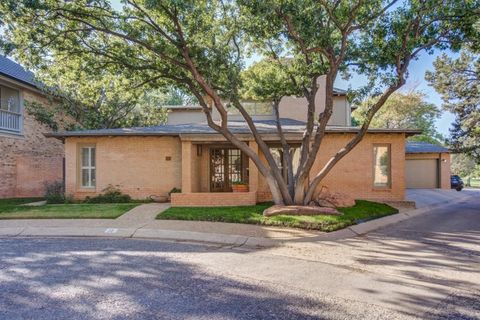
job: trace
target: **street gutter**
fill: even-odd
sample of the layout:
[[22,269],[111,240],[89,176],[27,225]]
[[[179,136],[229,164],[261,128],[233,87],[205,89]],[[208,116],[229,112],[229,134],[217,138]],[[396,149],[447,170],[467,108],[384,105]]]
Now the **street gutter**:
[[445,201],[413,210],[403,212],[368,221],[339,230],[327,233],[323,233],[313,237],[309,237],[297,238],[289,240],[280,240],[262,237],[254,237],[242,235],[199,232],[152,228],[148,228],[147,225],[139,228],[87,227],[0,227],[0,237],[83,237],[116,238],[124,239],[128,238],[158,240],[180,242],[188,242],[210,244],[225,246],[257,248],[264,248],[289,245],[287,243],[307,242],[333,241],[350,238],[366,234],[375,230],[424,214],[442,206],[447,203],[452,204],[461,202],[471,197],[470,195],[452,200]]

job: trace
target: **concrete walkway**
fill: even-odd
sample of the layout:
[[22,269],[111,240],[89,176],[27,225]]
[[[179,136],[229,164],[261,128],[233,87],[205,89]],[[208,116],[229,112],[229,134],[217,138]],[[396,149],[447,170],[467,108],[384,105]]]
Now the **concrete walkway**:
[[148,203],[136,207],[126,213],[115,219],[115,225],[119,226],[128,227],[138,227],[146,225],[154,221],[155,221],[156,216],[160,213],[171,207],[169,203]]
[[460,192],[433,192],[434,197],[431,190],[415,190],[415,192],[409,192],[409,197],[417,197],[419,209],[407,211],[356,225],[337,231],[328,233],[316,231],[271,227],[255,225],[214,222],[165,220],[154,220],[157,215],[168,208],[170,204],[163,204],[153,203],[140,205],[115,220],[107,219],[54,219],[22,220],[0,220],[0,236],[80,236],[159,239],[175,241],[202,242],[234,246],[269,247],[283,245],[287,243],[297,243],[330,241],[358,236],[391,224],[397,223],[425,213],[449,203],[462,202],[480,194],[480,190],[468,190]]

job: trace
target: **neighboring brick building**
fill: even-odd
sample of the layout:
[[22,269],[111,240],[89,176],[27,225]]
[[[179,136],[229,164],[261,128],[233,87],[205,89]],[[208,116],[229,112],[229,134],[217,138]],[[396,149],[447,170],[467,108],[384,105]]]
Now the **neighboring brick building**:
[[26,71],[18,64],[0,55],[0,198],[21,197],[35,197],[44,195],[44,182],[63,181],[63,163],[64,149],[61,141],[46,138],[43,134],[52,130],[35,120],[33,116],[29,115],[24,108],[26,102],[36,102],[45,105],[50,104],[36,86],[32,74]]

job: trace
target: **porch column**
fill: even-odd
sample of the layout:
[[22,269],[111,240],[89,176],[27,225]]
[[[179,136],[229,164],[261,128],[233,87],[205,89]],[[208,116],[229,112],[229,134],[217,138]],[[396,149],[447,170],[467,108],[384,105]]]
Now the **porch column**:
[[182,164],[182,193],[192,193],[192,141],[182,141],[182,160],[181,158]]
[[[249,191],[252,192],[257,192],[258,190],[259,171],[254,162],[250,159],[249,160]],[[258,154],[258,144],[254,141],[249,141],[249,147]]]

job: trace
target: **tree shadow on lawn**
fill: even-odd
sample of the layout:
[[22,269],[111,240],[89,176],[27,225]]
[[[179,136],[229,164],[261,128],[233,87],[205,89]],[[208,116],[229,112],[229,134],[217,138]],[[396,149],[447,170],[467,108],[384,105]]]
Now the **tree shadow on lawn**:
[[177,261],[174,255],[210,250],[202,246],[135,240],[124,241],[119,245],[120,240],[24,239],[0,239],[0,319],[22,319],[27,318],[46,319],[170,319],[329,319],[341,313],[347,319],[357,315],[333,303],[327,304],[312,297],[286,293],[284,289],[255,284],[214,275],[192,264]]

